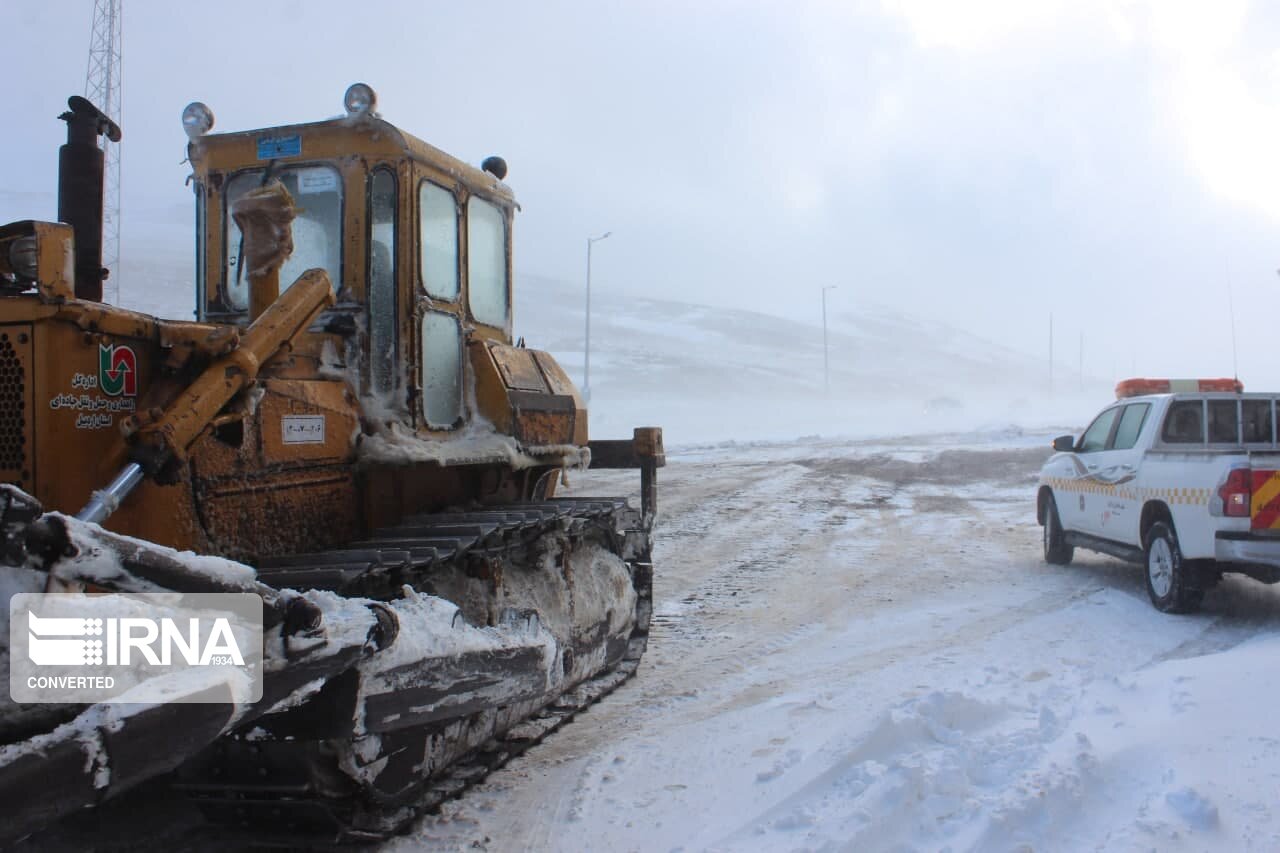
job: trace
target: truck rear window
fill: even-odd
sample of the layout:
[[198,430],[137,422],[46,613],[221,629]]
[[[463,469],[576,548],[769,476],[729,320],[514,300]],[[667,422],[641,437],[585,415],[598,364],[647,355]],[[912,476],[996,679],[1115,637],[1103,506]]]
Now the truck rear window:
[[1235,444],[1239,442],[1238,411],[1236,400],[1209,400],[1208,407],[1209,443],[1226,443]]
[[1167,443],[1202,444],[1204,440],[1203,423],[1203,400],[1183,400],[1174,402],[1170,407],[1165,419],[1162,432],[1162,440]]
[[1271,400],[1243,400],[1242,405],[1242,413],[1243,443],[1272,443],[1273,439],[1272,414]]

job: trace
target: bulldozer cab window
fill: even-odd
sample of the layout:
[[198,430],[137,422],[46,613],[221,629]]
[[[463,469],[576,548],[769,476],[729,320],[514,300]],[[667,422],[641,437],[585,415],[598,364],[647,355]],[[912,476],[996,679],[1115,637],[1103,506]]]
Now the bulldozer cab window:
[[508,297],[506,251],[506,227],[504,215],[500,208],[473,195],[468,201],[467,220],[468,250],[468,298],[471,314],[478,322],[505,329],[508,316]]
[[423,415],[429,428],[446,429],[455,427],[462,415],[462,339],[460,323],[455,315],[428,310],[423,313],[421,324],[421,343],[422,397]]
[[424,288],[431,297],[452,301],[457,299],[459,288],[458,257],[458,208],[453,194],[443,187],[424,181],[419,188],[420,242],[420,273]]
[[389,392],[395,387],[396,367],[397,362],[395,250],[397,197],[395,176],[389,169],[375,169],[369,179],[369,225],[367,297],[368,303],[370,365],[370,378],[374,391]]
[[[327,166],[287,166],[277,170],[273,176],[280,180],[299,211],[292,225],[293,252],[281,267],[279,275],[281,292],[285,291],[306,270],[317,267],[325,269],[337,291],[341,289],[342,204],[342,181],[337,169]],[[225,243],[226,255],[224,266],[228,307],[237,311],[247,310],[249,305],[249,284],[247,270],[238,273],[237,266],[240,262],[241,233],[230,214],[233,203],[246,192],[264,184],[265,169],[256,169],[238,173],[228,181],[224,197],[223,217],[227,236]]]

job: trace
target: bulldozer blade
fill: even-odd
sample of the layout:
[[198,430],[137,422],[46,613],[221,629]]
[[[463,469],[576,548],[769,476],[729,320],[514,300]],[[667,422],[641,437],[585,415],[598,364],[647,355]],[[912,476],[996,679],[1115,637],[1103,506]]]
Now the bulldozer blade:
[[225,692],[228,704],[166,704],[146,706],[93,705],[73,720],[30,740],[0,748],[0,796],[10,817],[0,825],[0,844],[6,845],[78,809],[95,804],[142,781],[172,770],[224,731],[236,717],[228,685],[205,688],[214,696]]
[[235,704],[230,683],[201,687],[174,701],[149,706],[117,702],[94,704],[52,731],[0,748],[0,800],[11,818],[0,824],[0,845],[6,845],[78,809],[100,803],[154,777],[173,771],[232,729],[251,723],[309,684],[325,682],[356,665],[373,651],[372,643],[334,649],[318,643],[305,658],[268,662],[273,671],[264,672],[263,699],[250,705]]

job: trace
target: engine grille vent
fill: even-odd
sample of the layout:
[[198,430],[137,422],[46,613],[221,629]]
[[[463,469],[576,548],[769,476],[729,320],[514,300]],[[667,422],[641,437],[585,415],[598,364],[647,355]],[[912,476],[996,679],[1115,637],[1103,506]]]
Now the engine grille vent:
[[26,371],[9,332],[2,332],[0,336],[0,470],[7,480],[27,479],[24,470],[26,463]]

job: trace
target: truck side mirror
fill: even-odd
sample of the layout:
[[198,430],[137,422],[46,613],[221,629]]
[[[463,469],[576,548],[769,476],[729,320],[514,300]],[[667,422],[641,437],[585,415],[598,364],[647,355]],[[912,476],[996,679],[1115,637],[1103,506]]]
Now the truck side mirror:
[[1064,435],[1055,438],[1052,443],[1053,450],[1060,452],[1074,452],[1075,448],[1075,440],[1073,435]]

